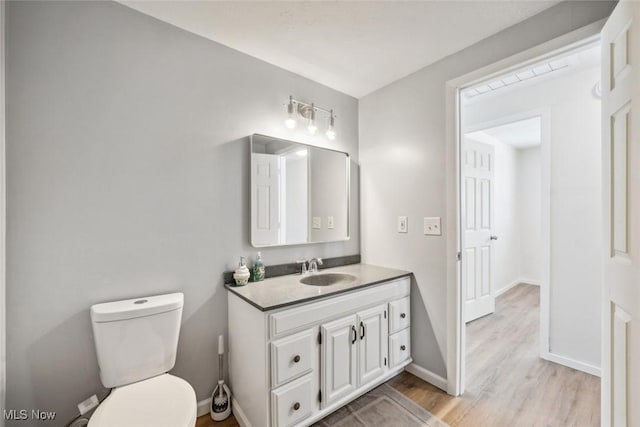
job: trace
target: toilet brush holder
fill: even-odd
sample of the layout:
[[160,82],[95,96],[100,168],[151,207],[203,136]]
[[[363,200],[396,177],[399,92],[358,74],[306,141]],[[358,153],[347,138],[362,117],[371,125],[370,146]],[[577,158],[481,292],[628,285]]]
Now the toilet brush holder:
[[[212,420],[217,421],[222,421],[228,418],[231,414],[231,394],[229,389],[227,385],[223,383],[223,384],[217,386],[212,396],[212,401],[210,411],[210,416]],[[222,407],[214,405],[215,398],[220,395],[220,387],[222,390],[224,395],[226,396],[227,400],[225,408],[222,412],[216,412]]]
[[212,394],[210,409],[210,417],[215,421],[222,421],[229,417],[231,413],[231,393],[228,387],[224,382],[223,374],[224,362],[224,335],[219,335],[218,352],[218,368],[219,378],[218,383]]

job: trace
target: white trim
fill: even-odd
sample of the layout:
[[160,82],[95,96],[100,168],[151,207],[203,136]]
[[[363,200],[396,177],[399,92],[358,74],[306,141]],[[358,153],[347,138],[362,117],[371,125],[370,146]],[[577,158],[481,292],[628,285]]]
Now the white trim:
[[494,296],[497,297],[505,293],[517,285],[522,284],[532,285],[536,286],[540,286],[541,282],[538,280],[522,278],[518,278],[505,286],[494,292]]
[[460,135],[459,111],[460,89],[490,78],[504,72],[509,72],[565,52],[574,51],[599,39],[599,34],[606,18],[539,45],[447,82],[445,86],[446,96],[446,199],[447,203],[446,220],[447,224],[456,224],[455,231],[451,225],[452,232],[447,234],[447,351],[447,393],[456,396],[464,392],[464,364],[462,359],[465,348],[464,320],[459,275],[460,264],[457,260],[457,254],[461,249],[460,234],[460,218],[458,206],[460,189],[459,177],[460,163],[459,147]]
[[197,402],[197,417],[210,414],[210,411],[212,399],[208,398]]
[[541,120],[541,232],[541,280],[539,284],[540,288],[540,318],[539,341],[539,349],[540,357],[549,352],[550,346],[550,297],[551,275],[551,160],[551,111],[547,109]]
[[520,283],[530,285],[537,286],[541,286],[542,282],[540,280],[524,278],[519,279],[519,281]]
[[236,420],[241,427],[252,427],[246,416],[244,412],[241,408],[236,399],[232,395],[231,404],[232,412]]
[[447,379],[440,376],[425,368],[414,363],[412,363],[404,369],[408,372],[423,380],[436,387],[444,391],[447,391]]
[[596,376],[601,377],[601,369],[595,366],[566,357],[555,354],[550,352],[546,352],[545,354],[541,354],[541,357],[546,360],[577,370]]
[[521,283],[521,279],[517,279],[496,291],[494,291],[494,297],[498,298],[497,297],[505,293],[517,285]]

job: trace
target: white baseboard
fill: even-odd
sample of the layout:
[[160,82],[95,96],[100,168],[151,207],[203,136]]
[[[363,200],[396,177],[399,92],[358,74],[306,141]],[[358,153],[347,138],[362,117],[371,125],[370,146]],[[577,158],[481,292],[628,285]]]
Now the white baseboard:
[[596,376],[601,377],[601,368],[582,362],[566,357],[558,355],[553,353],[548,352],[541,355],[543,359],[566,366],[570,368],[574,369]]
[[213,400],[210,398],[208,398],[197,402],[197,416],[199,417],[210,413],[211,401]]
[[242,410],[236,399],[232,396],[232,412],[238,423],[241,427],[252,427],[245,414]]
[[494,296],[497,297],[506,292],[515,286],[522,283],[536,286],[540,286],[540,281],[538,280],[526,278],[518,278],[500,289],[494,292]]
[[517,279],[498,290],[494,292],[494,296],[497,297],[506,292],[512,288],[520,283],[520,279]]
[[522,283],[537,286],[541,286],[541,281],[536,279],[524,278],[520,278],[518,283]]
[[414,363],[412,363],[406,367],[405,370],[423,380],[444,391],[447,392],[448,383],[446,379]]

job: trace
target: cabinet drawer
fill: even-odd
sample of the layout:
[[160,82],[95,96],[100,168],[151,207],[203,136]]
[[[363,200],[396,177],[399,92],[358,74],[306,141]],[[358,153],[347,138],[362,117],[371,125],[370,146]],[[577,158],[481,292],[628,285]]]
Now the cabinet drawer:
[[279,427],[286,427],[295,425],[312,414],[314,409],[315,395],[312,384],[312,375],[310,374],[281,387],[271,392],[272,421],[274,426]]
[[389,333],[392,334],[406,328],[410,325],[410,298],[406,297],[389,303]]
[[410,335],[410,328],[407,328],[389,337],[389,346],[390,368],[393,368],[410,358],[411,354]]
[[311,371],[314,365],[316,339],[316,329],[309,329],[309,330],[280,339],[271,343],[271,375],[272,387],[274,388],[290,380],[301,376]]

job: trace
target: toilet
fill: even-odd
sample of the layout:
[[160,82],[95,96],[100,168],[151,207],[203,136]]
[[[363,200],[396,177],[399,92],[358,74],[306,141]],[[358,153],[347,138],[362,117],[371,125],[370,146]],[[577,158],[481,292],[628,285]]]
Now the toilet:
[[182,293],[168,294],[93,305],[90,311],[101,381],[106,388],[113,388],[110,394],[98,407],[89,421],[88,427],[193,427],[196,421],[197,407],[195,392],[189,383],[182,379],[167,373],[175,364],[184,298]]

